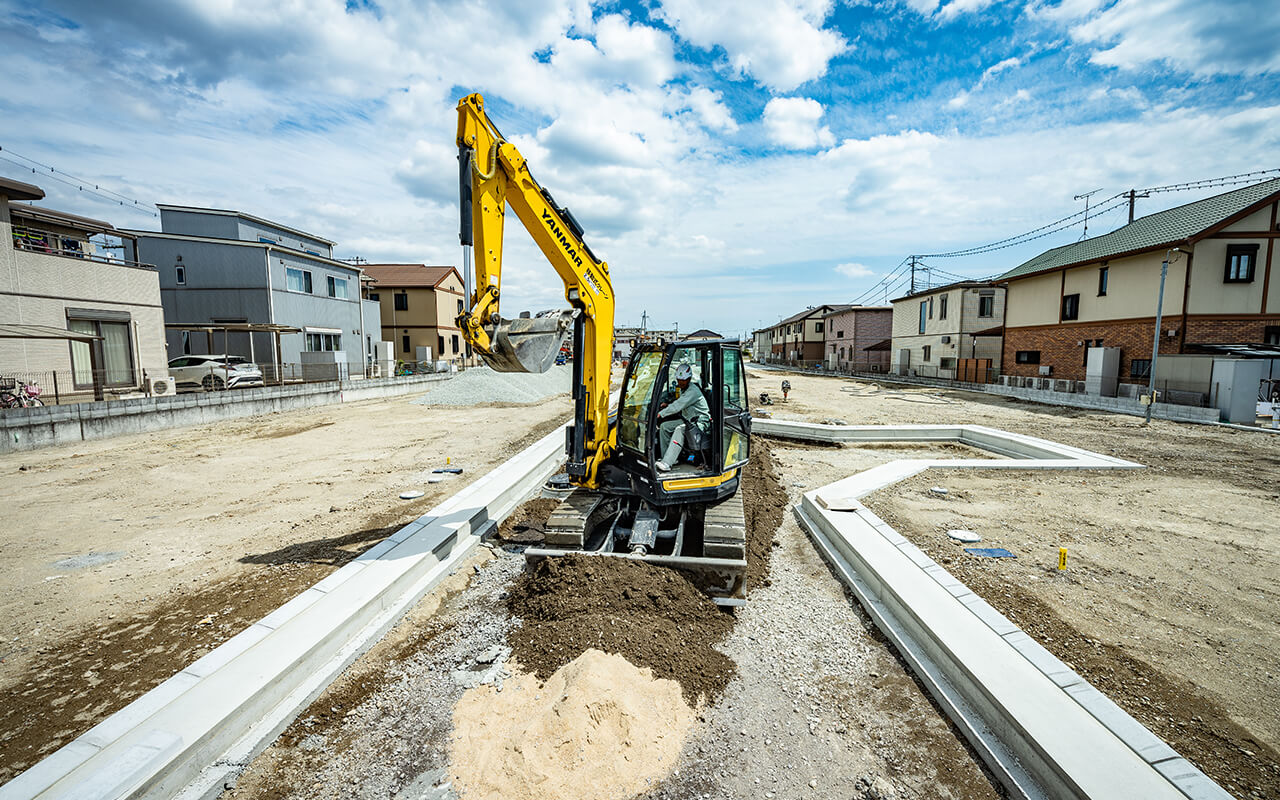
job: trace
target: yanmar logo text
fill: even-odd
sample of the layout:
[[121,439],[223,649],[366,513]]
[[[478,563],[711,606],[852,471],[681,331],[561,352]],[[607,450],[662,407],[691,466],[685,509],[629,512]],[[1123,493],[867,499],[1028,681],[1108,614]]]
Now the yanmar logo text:
[[579,267],[583,266],[583,261],[572,244],[562,231],[548,210],[544,208],[542,215],[543,220],[547,225],[551,232],[561,244],[569,258]]

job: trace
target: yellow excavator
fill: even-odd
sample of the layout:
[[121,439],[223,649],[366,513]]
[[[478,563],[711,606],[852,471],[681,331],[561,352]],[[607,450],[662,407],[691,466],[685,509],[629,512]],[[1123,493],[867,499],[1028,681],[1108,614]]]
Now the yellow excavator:
[[[743,603],[746,566],[745,522],[738,484],[749,454],[751,420],[740,344],[726,340],[643,343],[631,353],[614,415],[609,406],[615,300],[608,264],[598,259],[584,240],[582,225],[535,180],[519,150],[505,139],[489,117],[479,93],[459,100],[457,136],[460,173],[460,236],[467,274],[474,258],[475,283],[469,308],[456,318],[465,339],[493,370],[504,372],[544,372],[552,366],[567,338],[572,337],[572,394],[576,409],[566,437],[566,472],[572,489],[549,518],[544,546],[528,548],[526,557],[534,560],[577,552],[639,558],[683,570],[718,604],[735,605]],[[562,280],[569,309],[507,319],[500,316],[504,219],[508,204]]]

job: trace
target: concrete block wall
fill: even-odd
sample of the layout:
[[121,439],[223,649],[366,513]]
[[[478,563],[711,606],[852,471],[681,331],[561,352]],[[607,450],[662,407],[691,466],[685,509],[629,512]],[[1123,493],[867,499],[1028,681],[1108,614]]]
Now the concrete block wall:
[[0,414],[0,453],[19,452],[45,447],[180,427],[207,424],[218,421],[339,403],[350,402],[424,391],[428,384],[448,379],[451,375],[426,375],[347,381],[271,386],[222,392],[200,393],[23,409],[9,409]]

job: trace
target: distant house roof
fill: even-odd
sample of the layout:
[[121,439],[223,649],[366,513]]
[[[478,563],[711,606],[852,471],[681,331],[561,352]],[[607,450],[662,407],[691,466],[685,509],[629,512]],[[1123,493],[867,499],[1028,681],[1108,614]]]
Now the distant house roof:
[[452,273],[461,281],[461,277],[453,266],[431,266],[420,264],[366,264],[361,266],[367,275],[374,280],[374,288],[435,288]]
[[853,307],[851,304],[826,304],[809,308],[803,311],[781,320],[770,327],[774,328],[808,318],[815,316],[825,315],[834,311],[846,310]]
[[723,338],[721,335],[713,331],[706,329],[700,329],[683,337],[684,340],[699,339],[718,339]]
[[965,280],[917,291],[913,293],[896,298],[889,302],[896,303],[907,300],[926,297],[940,292],[966,288],[995,288],[995,283],[991,281],[977,280]]
[[1076,265],[1178,245],[1229,222],[1235,217],[1264,204],[1280,192],[1280,179],[1274,179],[1145,216],[1110,233],[1048,250],[1001,275],[997,280],[1016,278],[1063,267]]
[[0,194],[11,200],[37,200],[45,198],[45,194],[40,187],[11,179],[0,177]]
[[157,207],[163,211],[167,210],[228,216],[234,216],[289,232],[309,239],[333,246],[335,242],[323,238],[314,234],[270,220],[242,212],[233,210],[165,204],[156,204]]
[[864,306],[855,304],[844,306],[833,306],[834,310],[827,312],[823,318],[851,312],[868,311],[892,311],[892,307],[887,305],[885,306]]

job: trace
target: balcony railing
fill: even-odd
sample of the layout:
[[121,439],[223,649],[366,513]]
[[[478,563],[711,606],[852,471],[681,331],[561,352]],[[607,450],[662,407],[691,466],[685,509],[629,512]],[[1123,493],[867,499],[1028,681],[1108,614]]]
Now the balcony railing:
[[88,253],[83,248],[83,243],[79,240],[60,237],[48,232],[25,228],[15,225],[12,229],[14,249],[18,250],[71,258],[127,267],[151,270],[156,270],[154,265],[131,261],[97,253]]

